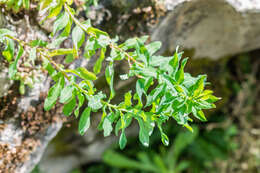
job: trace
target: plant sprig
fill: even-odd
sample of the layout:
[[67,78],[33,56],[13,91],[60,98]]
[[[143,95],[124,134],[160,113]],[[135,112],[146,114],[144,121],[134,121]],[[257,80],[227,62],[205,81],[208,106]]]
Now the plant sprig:
[[[184,72],[184,68],[187,62],[187,58],[181,60],[182,52],[178,52],[178,47],[173,56],[169,57],[159,56],[155,54],[161,47],[161,43],[157,41],[147,44],[146,43],[148,36],[131,38],[119,45],[117,39],[111,39],[107,33],[92,26],[90,20],[82,22],[75,17],[75,11],[69,6],[74,2],[70,0],[59,0],[54,3],[48,0],[41,0],[39,5],[41,11],[49,12],[46,18],[56,18],[53,27],[53,32],[50,34],[56,38],[50,43],[46,43],[38,40],[27,43],[16,38],[14,33],[6,29],[0,29],[1,42],[5,43],[6,45],[3,55],[10,63],[9,72],[11,79],[17,79],[17,70],[18,62],[23,53],[23,48],[27,47],[31,50],[27,53],[29,57],[39,55],[42,65],[48,72],[55,83],[50,89],[44,104],[44,108],[47,112],[58,102],[64,104],[63,111],[64,115],[69,116],[73,114],[78,117],[82,106],[87,102],[87,106],[80,115],[79,126],[79,133],[83,136],[90,126],[90,120],[92,112],[102,111],[102,117],[98,127],[99,129],[104,131],[104,136],[109,136],[113,130],[117,136],[120,130],[119,144],[121,149],[126,146],[127,140],[125,133],[125,129],[130,125],[133,119],[137,120],[139,127],[139,140],[145,146],[149,146],[149,139],[156,125],[161,133],[162,144],[169,145],[169,140],[167,136],[163,131],[162,125],[170,118],[175,119],[178,124],[183,126],[192,131],[189,121],[193,121],[190,117],[191,114],[198,119],[202,121],[207,121],[202,109],[210,109],[215,107],[214,102],[220,99],[212,95],[213,91],[205,89],[206,81],[206,75],[200,75],[197,77],[193,77],[189,74]],[[137,77],[135,92],[129,91],[124,95],[124,101],[118,104],[111,104],[111,100],[115,97],[116,93],[114,89],[114,62],[126,60],[129,66],[129,73],[120,75],[122,81],[132,77]],[[51,57],[62,55],[66,55],[66,61],[71,62],[81,56],[79,52],[84,45],[84,57],[88,59],[100,52],[99,58],[95,64],[92,72],[82,66],[75,69],[65,69],[62,65],[55,62]],[[105,59],[109,62],[105,70],[105,74],[106,80],[110,88],[110,97],[95,88],[94,83],[102,68]],[[59,48],[61,43],[71,35],[72,36],[73,48]],[[19,50],[14,61],[13,60],[15,47],[13,41],[18,42]],[[106,59],[106,54],[110,54]]]

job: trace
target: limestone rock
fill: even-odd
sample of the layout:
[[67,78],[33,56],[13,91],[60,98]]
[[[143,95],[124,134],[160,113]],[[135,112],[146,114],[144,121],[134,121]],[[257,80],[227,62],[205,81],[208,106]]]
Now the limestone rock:
[[[33,90],[29,88],[23,97],[19,93],[18,84],[8,78],[8,67],[6,63],[3,63],[3,57],[0,57],[0,172],[7,173],[27,173],[31,171],[40,160],[42,155],[51,139],[55,137],[62,125],[62,121],[60,117],[61,113],[60,108],[56,106],[56,109],[46,113],[43,109],[44,98],[46,97],[46,92],[50,85],[50,79],[43,75],[42,83],[35,83]],[[26,18],[15,21],[9,16],[1,16],[0,27],[8,28],[16,32],[19,38],[26,41],[39,38],[46,41],[47,37],[37,26],[29,26],[28,16],[23,16]]]
[[206,57],[214,59],[256,49],[260,47],[260,1],[254,0],[176,0],[165,0],[165,5],[169,11],[165,18],[162,19],[159,25],[153,28],[152,35],[152,40],[161,40],[163,43],[163,47],[162,51],[168,51],[173,52],[178,44],[185,49],[194,49],[195,53],[195,57]]
[[9,89],[13,82],[14,81],[11,81],[8,77],[8,69],[3,67],[3,64],[2,66],[0,62],[0,85],[1,83],[0,88],[0,97],[1,97],[7,94],[8,89]]

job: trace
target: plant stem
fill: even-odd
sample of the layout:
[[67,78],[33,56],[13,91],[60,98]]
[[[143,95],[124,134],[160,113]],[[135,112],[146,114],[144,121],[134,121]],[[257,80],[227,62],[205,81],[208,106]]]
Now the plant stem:
[[[47,59],[55,68],[57,70],[62,73],[64,77],[75,87],[81,92],[86,95],[89,95],[89,93],[78,85],[77,83],[71,82],[70,82],[70,78],[66,71],[64,70],[54,61],[45,53],[46,49],[42,48],[36,48],[37,52],[39,53],[41,57]],[[127,112],[131,112],[127,110],[119,107],[115,105],[113,105],[103,100],[101,100],[103,104],[114,109],[116,109],[120,111]],[[32,48],[29,44],[12,36],[8,35],[7,36],[7,37],[17,42],[23,46],[29,46],[27,47]]]
[[[77,19],[76,19],[69,9],[70,8],[65,2],[64,6],[66,11],[69,15],[71,18],[75,23],[77,25],[84,31],[89,35],[96,38],[98,37],[94,34],[88,31],[88,29]],[[109,45],[111,49],[113,48],[119,51],[124,54],[127,58],[127,59],[132,61],[141,67],[143,67],[145,66],[141,63],[137,61],[125,51],[120,48],[116,45],[111,42],[111,38],[110,41]]]

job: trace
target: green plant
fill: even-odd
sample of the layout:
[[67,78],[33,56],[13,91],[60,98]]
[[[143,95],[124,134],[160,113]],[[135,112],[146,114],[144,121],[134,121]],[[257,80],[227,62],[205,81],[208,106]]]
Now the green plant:
[[[118,172],[132,171],[135,172],[154,172],[169,173],[190,172],[194,173],[209,172],[220,172],[215,168],[213,163],[218,159],[224,160],[228,158],[229,154],[235,149],[237,144],[233,138],[237,133],[237,129],[235,125],[233,125],[225,129],[217,128],[205,131],[201,130],[196,126],[194,128],[194,133],[179,131],[175,131],[176,135],[174,138],[174,143],[170,147],[166,147],[157,144],[157,140],[153,140],[151,144],[153,147],[145,150],[138,147],[130,148],[131,151],[116,151],[115,148],[111,148],[104,152],[103,157],[103,161],[110,166],[109,170],[119,169]],[[102,167],[107,167],[104,163]],[[133,142],[132,145],[136,145]]]
[[[148,35],[138,38],[131,38],[120,44],[117,38],[111,39],[107,33],[92,26],[90,20],[82,22],[76,18],[74,9],[69,6],[74,2],[71,0],[58,0],[56,1],[44,0],[39,1],[39,10],[42,14],[48,13],[43,21],[48,18],[55,18],[53,29],[51,35],[54,39],[49,43],[39,40],[34,40],[28,43],[18,39],[15,33],[6,29],[0,29],[0,41],[6,45],[5,50],[1,53],[10,64],[9,69],[9,75],[11,79],[21,81],[20,91],[24,92],[24,86],[27,78],[23,78],[17,69],[20,59],[22,55],[28,55],[29,59],[28,66],[35,67],[35,60],[42,62],[42,66],[49,74],[55,83],[50,89],[43,108],[47,111],[51,109],[58,101],[64,105],[63,110],[64,115],[69,116],[73,113],[78,119],[80,109],[86,101],[88,105],[83,111],[80,117],[79,124],[79,133],[82,135],[86,132],[90,125],[91,112],[95,112],[102,110],[103,114],[98,128],[104,131],[104,136],[109,136],[113,129],[113,124],[115,124],[115,132],[116,136],[121,129],[119,141],[120,149],[124,148],[127,142],[125,130],[130,124],[132,119],[136,119],[139,124],[139,139],[144,146],[149,146],[149,138],[153,131],[155,125],[160,129],[162,143],[168,146],[169,142],[167,135],[163,131],[162,124],[166,122],[169,118],[174,118],[178,124],[183,126],[192,131],[192,129],[188,122],[193,120],[188,116],[192,113],[197,118],[202,121],[207,121],[202,110],[207,109],[215,108],[214,102],[220,99],[212,95],[213,91],[205,89],[206,81],[206,75],[201,75],[194,77],[183,71],[188,58],[181,60],[182,52],[178,52],[178,47],[173,57],[167,57],[159,56],[155,54],[161,47],[161,43],[157,41],[147,44]],[[114,62],[126,60],[129,66],[129,73],[120,75],[122,80],[126,80],[131,77],[137,77],[136,88],[135,94],[129,91],[124,95],[124,101],[118,104],[112,104],[111,101],[116,95],[114,88]],[[65,62],[69,63],[80,57],[80,51],[84,45],[84,57],[88,59],[94,55],[99,53],[99,58],[95,64],[92,72],[83,67],[72,69],[67,69],[61,64],[54,61],[53,57],[61,55],[66,55]],[[108,96],[95,88],[94,83],[100,73],[105,57],[109,54],[106,59],[108,64],[105,70],[105,74],[106,80],[110,88],[110,95]],[[72,36],[73,48],[59,48],[61,43],[71,35]],[[14,59],[15,43],[18,43],[18,52]],[[7,8],[9,3],[14,1],[10,0],[4,2]]]
[[162,153],[152,152],[148,152],[142,151],[137,153],[138,160],[134,160],[118,153],[112,150],[105,151],[103,158],[104,162],[114,167],[130,169],[134,169],[147,172],[151,172],[172,173],[178,173],[183,171],[187,169],[191,163],[191,161],[185,160],[179,160],[180,155],[186,147],[194,141],[198,134],[198,127],[194,128],[194,133],[185,132],[181,132],[177,135],[173,145],[166,151],[162,150]]

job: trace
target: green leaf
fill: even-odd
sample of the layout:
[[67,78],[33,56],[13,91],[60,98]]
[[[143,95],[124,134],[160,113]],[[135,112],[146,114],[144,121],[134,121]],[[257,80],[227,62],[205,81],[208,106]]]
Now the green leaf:
[[131,100],[132,98],[131,91],[129,91],[125,94],[124,98],[125,97],[124,103],[126,107],[128,107],[132,106],[132,101]]
[[192,112],[195,117],[200,120],[204,122],[207,121],[207,120],[202,110],[196,110],[193,106],[192,108]]
[[221,99],[220,97],[217,97],[213,95],[209,95],[206,97],[207,99],[204,98],[205,96],[200,99],[202,100],[206,99],[204,100],[209,103],[213,103]]
[[169,140],[166,134],[165,133],[161,133],[161,140],[164,145],[167,146],[169,145]]
[[192,77],[189,73],[184,73],[184,79],[185,79],[182,84],[184,86],[188,89],[192,88],[195,83],[196,83],[198,79],[196,77]]
[[144,123],[146,122],[142,121],[144,120],[138,117],[137,119],[139,124],[140,129],[139,132],[139,139],[142,144],[146,147],[150,146],[149,145],[149,129],[147,123],[149,122]]
[[60,17],[56,20],[55,21],[53,25],[53,30],[52,35],[53,35],[57,32],[61,30],[66,27],[69,22],[70,18],[69,20],[69,14],[67,12],[63,12]]
[[61,49],[56,49],[48,53],[49,56],[51,57],[61,55],[67,54],[71,54],[75,52],[74,51],[73,49],[69,49],[59,48]]
[[74,0],[67,0],[65,1],[69,4],[67,5],[72,5],[73,1]]
[[101,101],[104,97],[105,99],[105,95],[103,95],[100,91],[99,93],[93,96],[89,96],[88,101],[89,99],[88,105],[93,111],[97,111],[98,109],[102,108],[103,105]]
[[84,135],[84,134],[88,129],[90,126],[90,118],[91,108],[89,107],[87,107],[83,112],[80,118],[78,132],[79,130],[80,135]]
[[85,99],[85,97],[82,93],[78,92],[77,95],[79,102],[77,107],[74,112],[76,119],[78,117],[79,113],[79,111],[81,107],[84,103]]
[[14,5],[15,1],[16,0],[10,0],[6,2],[7,8],[8,11],[9,9],[14,7],[15,3]]
[[151,43],[147,45],[146,44],[146,48],[150,55],[152,55],[160,49],[162,44],[161,43],[160,41],[156,41]]
[[23,0],[20,0],[16,1],[14,6],[12,7],[14,12],[17,13],[18,13],[20,8],[21,8]]
[[49,110],[55,105],[56,101],[58,98],[62,89],[64,86],[65,81],[63,76],[61,77],[60,77],[58,81],[55,85],[51,87],[48,93],[48,95],[46,99],[45,98],[44,106],[44,110],[47,111]]
[[159,67],[160,70],[167,71],[169,68],[169,62],[171,59],[171,57],[157,56],[151,56],[150,65],[154,67]]
[[121,45],[126,48],[124,49],[126,50],[132,48],[137,44],[136,38],[131,38],[127,40]]
[[84,57],[87,58],[92,58],[90,57],[94,55],[96,50],[100,47],[97,43],[96,38],[92,37],[90,37],[87,41],[85,45],[84,52]]
[[[120,47],[121,47],[125,50],[133,48],[138,44],[137,41],[138,38],[131,38],[129,39],[124,42],[124,43],[119,46]],[[144,37],[139,38],[139,42],[142,44],[143,44],[145,43],[149,36],[142,36]]]
[[142,95],[144,92],[144,79],[138,79],[136,83],[136,92],[141,102],[142,102]]
[[63,6],[60,2],[58,5],[53,7],[54,8],[51,8],[49,13],[48,18],[52,18],[57,16],[60,12],[62,10],[62,6]]
[[110,135],[113,129],[111,120],[109,119],[109,115],[110,117],[112,113],[108,115],[105,117],[103,124],[104,136],[105,137],[106,137]]
[[215,105],[211,103],[206,102],[208,101],[200,100],[198,103],[198,107],[201,109],[208,109],[215,108]]
[[59,102],[61,103],[65,103],[69,101],[72,97],[73,95],[73,91],[75,90],[74,86],[70,85],[66,86],[66,87],[62,89]]
[[67,116],[71,116],[70,115],[73,111],[76,106],[76,97],[73,95],[71,100],[66,104],[64,105],[63,110],[63,114]]
[[152,103],[153,102],[155,101],[165,93],[166,86],[163,82],[163,84],[159,84],[154,90],[153,89],[149,95],[148,94],[146,106],[150,106]]
[[30,0],[23,0],[23,8],[27,9],[27,11],[30,7]]
[[140,36],[139,41],[143,44],[148,40],[149,36],[150,35],[145,35],[141,37]]
[[1,28],[0,31],[0,42],[3,40],[1,39],[8,35],[13,36],[17,35],[16,34],[16,33],[7,29],[3,28]]
[[193,133],[193,129],[187,122],[186,124],[182,125],[189,130],[189,131]]
[[145,67],[147,68],[143,68],[139,70],[137,74],[139,74],[145,77],[149,77],[148,78],[150,77],[157,78],[157,74],[158,70],[152,67]]
[[110,87],[110,99],[112,99],[115,95],[114,86],[113,88],[114,75],[114,71],[113,64],[111,64],[108,66],[107,67],[105,71],[105,74],[106,80]]
[[126,145],[127,141],[127,140],[124,129],[122,129],[120,137],[119,142],[120,149],[124,149]]
[[77,52],[76,57],[79,57],[78,53],[78,49],[80,48],[83,43],[85,39],[85,34],[83,30],[78,26],[77,26],[73,28],[72,33],[72,39],[74,47],[74,48],[76,51]]
[[186,58],[182,60],[181,66],[179,70],[177,72],[175,77],[176,81],[180,84],[184,81],[184,68],[187,62],[188,58]]
[[67,37],[59,37],[55,39],[49,44],[47,46],[48,49],[53,49],[58,48],[63,41],[67,39]]
[[138,39],[137,38],[137,43],[139,43],[135,45],[136,51],[138,58],[139,59],[143,61],[145,65],[145,66],[149,66],[150,62],[150,55],[147,49],[143,43]]
[[56,71],[55,70],[50,63],[46,60],[46,61],[43,62],[43,68],[47,70],[49,75],[52,76]]
[[88,33],[93,34],[97,36],[104,35],[105,36],[109,36],[107,33],[98,29],[93,27],[89,27],[87,30]]
[[102,35],[100,35],[97,39],[97,43],[102,47],[104,48],[110,44],[111,40],[108,36]]
[[22,95],[26,94],[25,93],[25,87],[24,82],[21,81],[19,87],[19,93]]
[[34,64],[34,63],[36,59],[36,47],[35,47],[31,49],[29,53],[29,57],[30,61]]
[[39,46],[42,47],[45,47],[48,43],[42,40],[39,40],[37,39],[32,41],[28,44],[33,47]]
[[157,125],[161,134],[161,140],[164,145],[167,146],[169,145],[169,140],[167,136],[163,131],[162,126],[162,122],[157,121]]
[[60,35],[59,38],[62,37],[67,37],[65,38],[69,37],[71,29],[73,22],[71,18],[69,16],[69,20],[66,26]]
[[74,57],[73,54],[68,54],[65,59],[65,63],[68,64],[73,62],[74,61]]
[[181,54],[179,53],[178,52],[178,47],[177,47],[173,57],[172,58],[169,62],[170,67],[171,65],[171,71],[170,69],[169,73],[171,76],[175,76],[176,73],[179,67],[179,62],[181,58]]
[[41,11],[49,6],[52,1],[53,0],[42,0],[40,4],[40,11]]
[[145,164],[139,161],[137,161],[133,159],[131,159],[122,154],[120,154],[111,150],[108,150],[104,152],[104,154],[103,159],[105,163],[111,166],[118,168],[122,168],[128,170],[136,169],[141,171],[139,172],[158,172],[158,169],[153,165],[149,164]]
[[20,45],[19,44],[18,52],[16,57],[14,61],[14,62],[11,63],[9,67],[9,78],[14,79],[15,75],[17,71],[17,67],[18,61],[21,57],[23,53],[23,47]]
[[202,75],[202,77],[201,75],[199,79],[198,79],[193,87],[194,88],[193,95],[195,97],[201,94],[204,89],[205,82],[206,78],[206,75]]
[[124,59],[125,57],[125,53],[118,50],[112,47],[111,49],[110,56],[108,59],[110,61],[115,61],[113,60],[119,61]]
[[8,38],[6,40],[6,46],[4,50],[3,49],[2,54],[9,63],[12,59],[13,59],[14,55],[15,48],[14,41]]
[[88,29],[90,26],[91,28],[91,20],[89,19],[83,22],[82,21],[82,25],[84,26],[84,31]]
[[121,127],[122,125],[121,124],[121,120],[118,120],[115,127],[115,135],[118,136],[118,134],[119,130],[123,127]]
[[94,73],[96,74],[100,73],[102,67],[102,63],[105,57],[106,49],[107,48],[102,48],[101,50],[99,59],[97,60],[93,68]]
[[82,67],[80,67],[76,69],[76,73],[77,71],[81,78],[82,78],[86,80],[96,80],[97,78],[95,74],[91,72],[89,72],[86,68]]

